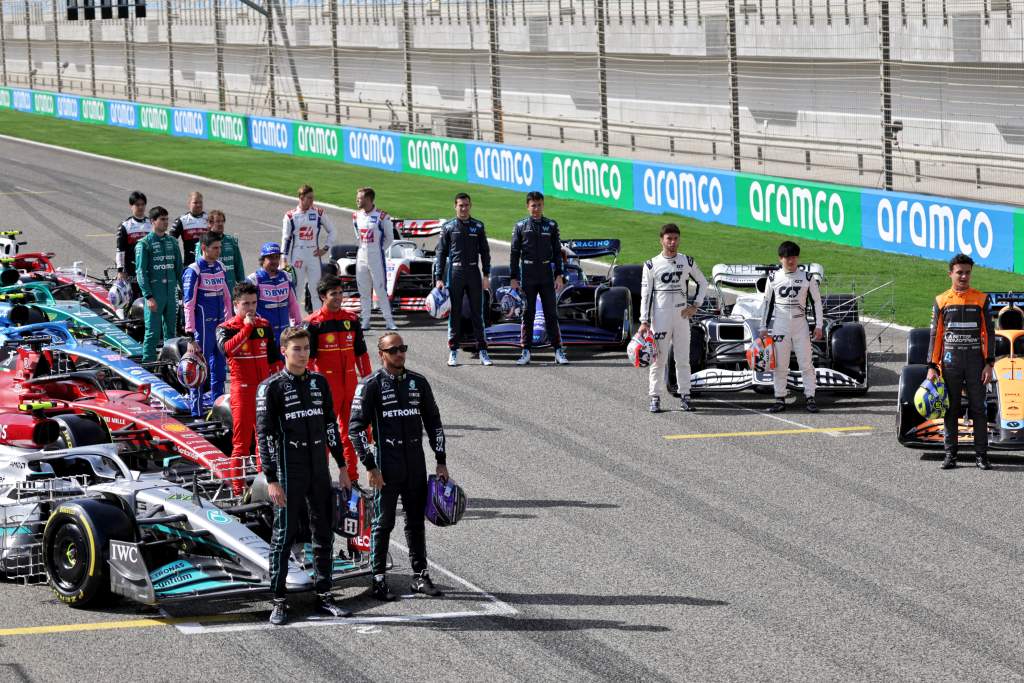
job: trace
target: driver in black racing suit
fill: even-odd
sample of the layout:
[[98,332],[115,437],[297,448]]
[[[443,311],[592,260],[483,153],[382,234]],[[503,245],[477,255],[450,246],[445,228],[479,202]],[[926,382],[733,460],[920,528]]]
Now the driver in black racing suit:
[[[379,600],[391,601],[397,597],[388,590],[385,574],[388,547],[395,520],[397,501],[401,497],[405,515],[405,531],[414,578],[411,585],[412,592],[433,596],[441,595],[427,572],[424,523],[427,487],[427,477],[422,445],[423,429],[427,431],[430,446],[435,453],[437,477],[447,479],[444,431],[432,391],[425,377],[405,369],[405,355],[407,347],[398,333],[388,333],[378,338],[378,351],[383,367],[359,383],[354,396],[349,427],[349,435],[357,454],[368,472],[370,485],[375,491],[375,515],[371,535],[372,595]],[[367,430],[371,426],[376,443],[371,443]]]
[[349,617],[352,613],[336,604],[330,592],[332,585],[333,544],[331,479],[326,452],[330,451],[339,467],[339,484],[342,489],[350,488],[341,437],[338,430],[329,384],[324,376],[306,369],[311,349],[309,331],[291,326],[281,333],[280,345],[286,368],[270,376],[259,385],[256,394],[256,424],[258,448],[275,514],[269,561],[274,602],[270,620],[272,625],[283,625],[289,617],[286,596],[289,555],[301,522],[307,511],[311,529],[319,612],[332,617]]

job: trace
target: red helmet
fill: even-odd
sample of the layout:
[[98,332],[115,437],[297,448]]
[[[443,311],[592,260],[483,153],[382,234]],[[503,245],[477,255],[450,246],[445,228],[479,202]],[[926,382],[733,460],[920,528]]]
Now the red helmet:
[[653,335],[649,332],[643,336],[638,332],[632,339],[627,347],[627,355],[635,367],[646,367],[653,363],[657,355],[657,347]]
[[208,377],[209,371],[204,357],[188,351],[178,362],[176,370],[177,378],[182,385],[188,388],[197,388],[204,385]]
[[774,371],[776,367],[776,358],[774,342],[772,336],[767,336],[763,338],[757,336],[746,351],[747,362],[751,370],[757,372]]

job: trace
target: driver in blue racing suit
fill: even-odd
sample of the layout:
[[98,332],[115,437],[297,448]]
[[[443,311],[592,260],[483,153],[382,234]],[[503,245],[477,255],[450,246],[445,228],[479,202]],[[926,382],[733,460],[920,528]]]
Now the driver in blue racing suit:
[[204,394],[202,387],[190,391],[190,405],[193,416],[200,416],[204,408],[212,406],[217,397],[224,393],[226,370],[225,358],[216,341],[216,327],[233,316],[231,293],[228,287],[226,273],[220,261],[221,235],[208,231],[201,239],[202,257],[185,269],[183,276],[183,300],[186,335],[191,336],[190,351],[205,356],[209,372],[208,383],[209,391]]

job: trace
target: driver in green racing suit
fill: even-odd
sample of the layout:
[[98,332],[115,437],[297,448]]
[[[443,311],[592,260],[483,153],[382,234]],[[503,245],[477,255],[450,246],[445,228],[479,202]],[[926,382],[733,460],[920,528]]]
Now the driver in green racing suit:
[[183,272],[182,256],[177,245],[177,240],[168,234],[168,211],[163,207],[157,206],[150,209],[149,216],[154,229],[135,245],[135,259],[137,280],[145,302],[143,353],[142,362],[156,361],[158,348],[164,339],[173,337],[176,332],[177,300],[176,291]]

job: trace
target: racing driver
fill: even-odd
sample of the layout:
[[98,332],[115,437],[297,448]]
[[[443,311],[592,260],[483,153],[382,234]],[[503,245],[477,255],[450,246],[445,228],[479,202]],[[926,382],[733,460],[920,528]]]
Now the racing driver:
[[394,238],[394,228],[391,220],[387,213],[375,207],[375,191],[369,187],[363,187],[356,192],[356,204],[358,209],[353,215],[353,229],[359,245],[356,262],[356,278],[361,304],[362,329],[367,332],[370,328],[373,299],[373,294],[376,293],[377,301],[385,321],[386,330],[396,330],[387,290],[387,278],[386,255]]
[[799,268],[800,247],[795,243],[786,239],[779,245],[778,252],[781,269],[769,273],[762,318],[761,336],[766,337],[770,331],[775,345],[776,365],[773,375],[775,402],[767,411],[775,413],[784,411],[791,354],[795,353],[802,376],[806,411],[812,413],[820,412],[815,400],[816,379],[806,313],[808,296],[812,298],[814,314],[814,340],[819,341],[823,338],[823,311],[818,282]]
[[248,276],[248,281],[257,286],[258,290],[257,314],[269,321],[273,332],[274,343],[277,344],[281,333],[288,325],[297,326],[301,321],[301,313],[296,295],[288,274],[280,269],[281,249],[277,243],[267,242],[262,245],[260,253],[260,268]]
[[963,254],[957,254],[949,261],[949,275],[952,287],[936,297],[933,307],[929,347],[928,379],[935,381],[940,373],[945,382],[949,405],[944,418],[944,436],[945,456],[941,469],[952,469],[957,467],[960,410],[963,388],[967,390],[969,415],[973,426],[976,464],[979,469],[990,470],[991,465],[987,456],[988,442],[988,423],[985,406],[985,386],[993,380],[994,346],[993,323],[987,296],[982,292],[970,287],[974,260]]
[[[397,502],[401,498],[405,516],[405,532],[414,578],[411,585],[412,592],[433,596],[441,595],[428,574],[425,541],[425,508],[428,483],[422,445],[423,432],[426,427],[429,444],[435,454],[437,477],[447,480],[445,437],[438,409],[426,378],[405,368],[405,357],[408,347],[397,333],[389,332],[378,338],[378,353],[383,367],[358,384],[353,402],[349,431],[356,451],[369,474],[369,484],[375,491],[376,515],[373,520],[371,538],[372,595],[379,600],[390,601],[397,598],[388,588],[385,572],[390,535],[394,526]],[[376,444],[371,444],[368,431],[372,423]]]
[[168,212],[164,207],[156,206],[148,213],[154,229],[137,243],[135,249],[135,259],[138,285],[146,302],[144,317],[144,340],[143,363],[157,360],[157,350],[163,340],[176,336],[177,288],[183,272],[182,258],[175,239],[168,234]]
[[[304,184],[298,190],[298,206],[284,214],[281,243],[283,247],[284,267],[290,264],[294,268],[296,291],[300,301],[304,301],[308,294],[310,302],[316,302],[315,288],[321,277],[321,256],[330,252],[335,240],[335,228],[323,209],[314,205],[314,190],[310,185]],[[311,304],[306,310],[312,312]]]
[[258,385],[280,367],[283,362],[278,341],[269,322],[256,315],[258,290],[252,282],[244,281],[235,285],[233,291],[234,317],[218,326],[215,331],[218,348],[227,360],[231,381],[230,403],[232,419],[232,449],[229,475],[235,495],[240,495],[244,489],[242,464],[243,458],[249,455],[255,434],[255,414],[253,410]]
[[204,408],[212,405],[215,399],[225,392],[225,360],[216,343],[216,327],[232,315],[231,294],[227,284],[225,269],[219,260],[221,245],[221,236],[209,230],[201,239],[202,257],[183,270],[183,304],[186,335],[191,337],[189,351],[205,356],[209,373],[208,384],[210,391],[204,395],[201,388],[190,390],[190,402],[193,415],[200,416]]
[[132,211],[131,215],[119,224],[116,235],[115,261],[118,279],[125,280],[131,284],[134,298],[141,296],[141,291],[136,280],[136,244],[147,234],[152,231],[152,223],[146,213],[147,199],[145,194],[140,191],[131,191],[128,202]]
[[208,215],[203,209],[204,203],[203,195],[199,191],[194,191],[189,194],[188,201],[188,211],[177,218],[170,229],[170,234],[174,239],[182,239],[184,263],[186,267],[194,262],[199,241],[209,228]]
[[[694,408],[690,393],[690,328],[692,315],[702,306],[709,284],[692,257],[677,252],[681,229],[675,224],[670,223],[662,226],[660,233],[662,252],[645,263],[642,270],[639,334],[645,335],[651,332],[658,350],[649,370],[650,413],[661,412],[660,398],[670,347],[675,360],[676,378],[683,411],[692,412]],[[691,279],[698,285],[692,302],[688,301],[688,284]]]
[[[220,236],[221,242],[220,260],[224,267],[229,291],[233,290],[235,284],[245,279],[245,269],[237,237],[225,232],[226,217],[223,211],[214,208],[208,213],[209,231]],[[196,244],[195,255],[196,261],[202,257],[202,240],[198,239]]]
[[333,547],[331,478],[325,453],[329,450],[339,468],[338,483],[343,490],[351,488],[332,404],[330,388],[323,376],[307,370],[310,348],[308,331],[291,326],[282,332],[280,348],[286,367],[261,383],[256,391],[256,424],[259,452],[275,513],[270,555],[271,586],[274,596],[270,624],[283,626],[288,617],[286,586],[290,553],[306,509],[311,527],[318,611],[332,617],[350,617],[352,613],[336,604],[330,591],[332,584]]
[[334,411],[337,416],[350,480],[358,481],[357,460],[348,432],[348,426],[353,396],[360,377],[367,377],[372,371],[364,336],[358,324],[360,318],[354,313],[341,307],[344,296],[341,279],[336,276],[326,275],[318,284],[317,291],[324,305],[309,318],[307,329],[310,334],[310,354],[314,370],[324,375],[330,385]]

